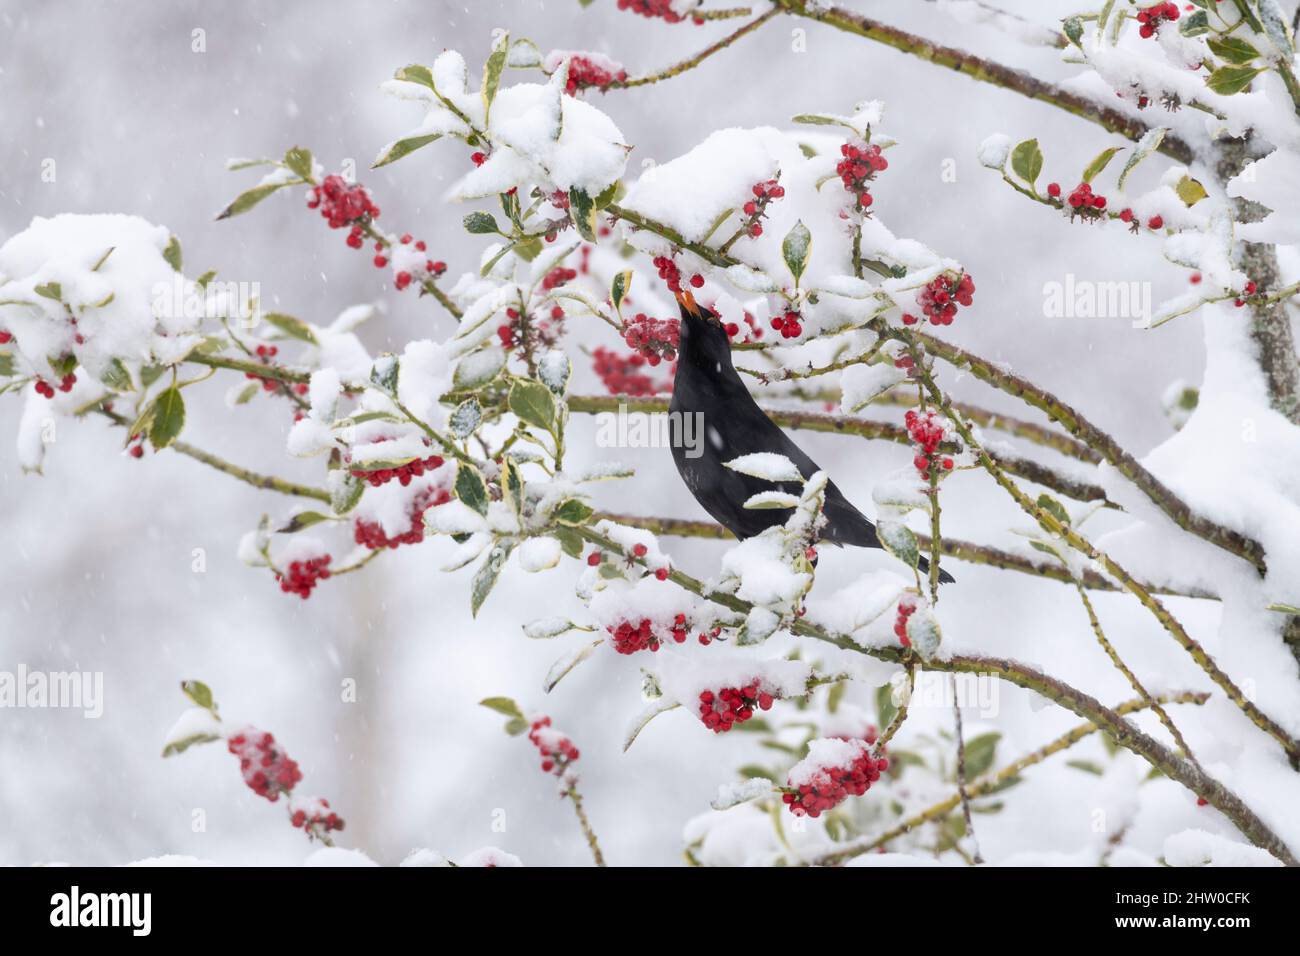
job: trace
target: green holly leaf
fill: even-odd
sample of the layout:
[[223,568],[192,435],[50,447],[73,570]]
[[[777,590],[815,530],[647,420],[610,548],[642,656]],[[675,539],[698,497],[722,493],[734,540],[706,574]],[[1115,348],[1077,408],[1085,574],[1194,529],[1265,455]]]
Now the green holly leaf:
[[523,379],[517,379],[512,386],[508,398],[508,404],[511,411],[526,423],[553,433],[557,422],[558,409],[555,396],[544,383]]
[[1203,185],[1199,181],[1185,174],[1175,186],[1175,191],[1181,200],[1189,207],[1206,198],[1208,194]]
[[290,520],[278,529],[276,533],[287,534],[295,533],[317,524],[331,520],[330,516],[314,511],[303,511],[292,516]]
[[558,506],[553,513],[554,520],[563,524],[575,526],[584,524],[594,515],[594,508],[579,499],[567,499]]
[[292,172],[303,180],[310,180],[312,176],[313,157],[311,151],[296,146],[286,151],[283,161],[285,166]]
[[270,312],[263,315],[264,320],[289,337],[313,344],[318,344],[316,336],[308,324],[297,318],[283,313]]
[[632,270],[625,270],[614,275],[611,285],[611,301],[614,311],[621,317],[620,307],[630,288],[634,274]]
[[966,742],[965,747],[965,759],[967,779],[973,779],[981,775],[991,767],[995,758],[997,746],[1002,734],[994,732],[978,736]]
[[1229,36],[1208,38],[1207,43],[1212,52],[1221,59],[1231,64],[1240,65],[1246,64],[1260,56],[1260,52],[1249,42],[1239,37]]
[[490,115],[490,110],[498,90],[502,73],[506,65],[510,46],[509,33],[505,32],[499,37],[485,65],[482,79],[481,94],[485,111],[485,126]]
[[185,405],[180,389],[174,385],[159,394],[152,404],[152,411],[149,429],[149,438],[156,451],[165,448],[172,444],[182,431],[185,420]]
[[1210,32],[1211,27],[1208,18],[1208,14],[1202,10],[1182,18],[1178,29],[1183,36],[1192,37],[1203,35]]
[[1058,521],[1064,526],[1069,527],[1071,522],[1069,514],[1063,505],[1056,499],[1045,493],[1039,496],[1037,500],[1038,507],[1048,512]]
[[397,70],[394,75],[395,79],[419,84],[432,90],[435,89],[431,72],[428,67],[417,64],[411,64]]
[[455,483],[455,490],[458,498],[475,511],[485,517],[488,511],[489,497],[484,479],[475,467],[465,462],[461,462],[458,467]]
[[1263,72],[1262,68],[1256,68],[1245,66],[1224,66],[1217,69],[1206,78],[1207,85],[1212,91],[1222,95],[1231,95],[1241,92],[1249,87],[1252,81],[1259,73]]
[[597,241],[596,228],[596,206],[591,197],[583,190],[574,187],[569,190],[569,215],[579,234],[585,240],[591,242]]
[[500,234],[500,229],[493,215],[484,211],[476,211],[466,216],[463,221],[464,228],[471,234],[481,235],[486,234]]
[[783,239],[782,248],[783,257],[788,268],[797,285],[806,268],[810,254],[812,239],[810,232],[800,219],[791,229]]
[[909,567],[914,569],[918,566],[920,554],[919,547],[915,534],[904,524],[894,521],[881,521],[876,528],[881,543],[889,553]]
[[441,138],[441,133],[432,133],[408,137],[394,141],[383,148],[372,164],[371,169],[379,168],[388,165]]
[[181,690],[195,705],[209,711],[215,716],[217,712],[217,707],[211,690],[203,681],[191,680],[181,681]]
[[518,704],[512,699],[508,697],[491,697],[481,700],[479,704],[509,718],[525,719],[525,716]]
[[286,183],[270,183],[254,187],[240,194],[224,209],[215,217],[218,221],[223,220],[245,213],[253,208],[273,193],[289,184]]
[[1094,178],[1104,170],[1111,160],[1124,147],[1112,146],[1104,150],[1093,159],[1085,168],[1082,174],[1082,181],[1091,183]]
[[1035,138],[1018,143],[1013,149],[1010,158],[1011,167],[1014,173],[1031,186],[1035,183],[1042,170],[1043,162],[1043,155]]
[[[164,259],[178,273],[182,271],[182,251],[180,243],[177,237],[172,235],[162,253]],[[107,257],[107,252],[92,271],[97,271],[99,267]]]

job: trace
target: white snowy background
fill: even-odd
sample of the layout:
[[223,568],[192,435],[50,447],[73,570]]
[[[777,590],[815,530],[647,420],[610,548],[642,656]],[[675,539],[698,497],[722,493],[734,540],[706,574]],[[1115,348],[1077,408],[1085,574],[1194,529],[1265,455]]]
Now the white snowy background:
[[[0,863],[117,863],[171,853],[226,863],[298,863],[310,852],[301,833],[243,786],[232,758],[215,746],[160,760],[161,739],[185,703],[176,686],[183,677],[208,681],[227,716],[271,730],[304,769],[307,791],[327,796],[349,822],[340,842],[388,864],[423,846],[457,857],[492,843],[533,864],[590,864],[575,822],[523,738],[509,738],[478,699],[501,693],[548,714],[577,741],[586,806],[610,863],[680,864],[683,827],[757,750],[747,735],[714,736],[680,710],[655,721],[627,754],[621,752],[622,726],[641,705],[637,668],[610,652],[595,655],[546,698],[540,682],[559,645],[525,640],[519,626],[537,616],[578,612],[567,574],[527,575],[511,565],[476,622],[469,617],[468,571],[439,573],[451,544],[441,539],[395,553],[299,602],[235,558],[239,535],[281,502],[170,452],[136,461],[122,455],[120,434],[91,421],[62,425],[41,477],[19,473],[8,436],[0,444],[0,667],[105,672],[104,717],[89,721],[73,710],[12,710],[0,714]],[[441,2],[258,4],[74,2],[36,5],[3,1],[0,15],[0,242],[41,214],[126,211],[166,225],[183,240],[187,272],[217,269],[224,279],[260,283],[265,306],[324,323],[349,304],[381,300],[389,314],[361,331],[373,353],[452,328],[433,301],[379,287],[381,277],[293,199],[277,196],[249,216],[218,224],[212,215],[249,182],[224,170],[225,158],[309,146],[330,171],[352,157],[389,221],[419,233],[454,274],[476,265],[481,245],[460,228],[464,209],[440,202],[446,186],[467,169],[464,148],[436,145],[381,171],[364,170],[377,149],[412,124],[410,108],[378,91],[395,68],[455,47],[479,64],[498,26],[550,48],[600,50],[640,73],[681,59],[733,25],[670,26],[617,11],[613,1]],[[1049,157],[1045,178],[1065,180],[1115,137],[1049,108],[813,23],[778,20],[695,70],[663,84],[587,98],[608,113],[635,147],[629,166],[679,155],[719,127],[781,125],[795,112],[845,111],[866,97],[885,101],[888,131],[901,141],[873,194],[889,227],[963,263],[979,284],[975,302],[945,334],[1053,389],[1139,454],[1171,435],[1159,398],[1171,379],[1200,380],[1205,351],[1199,318],[1141,332],[1126,319],[1046,319],[1044,282],[1151,280],[1156,298],[1182,290],[1185,274],[1160,260],[1158,244],[1076,224],[1018,197],[976,161],[976,147],[989,133],[1039,137]],[[1096,646],[1081,607],[1067,587],[954,562],[941,613],[953,646],[1029,659],[1113,704],[1133,695]],[[1114,781],[1073,770],[1059,758],[1028,771],[1011,810],[976,818],[984,855],[995,862],[1037,850],[1096,860],[1094,815]],[[227,411],[218,382],[192,390],[185,438],[249,466],[310,480],[315,469],[282,454],[289,416],[258,405]],[[943,16],[932,2],[880,0],[859,7],[941,41],[1023,64],[1047,79],[1069,74],[1055,54]],[[1095,595],[1113,642],[1154,690],[1196,683],[1188,659],[1130,598]],[[639,476],[600,487],[610,510],[701,517],[662,450],[618,451]],[[967,711],[967,734],[1000,730],[999,764],[1036,747],[1079,721],[1004,684],[995,720]],[[907,461],[907,448],[804,433],[796,436],[858,505],[869,508],[871,482]],[[973,472],[944,485],[944,529],[969,540],[1004,542],[1021,517]],[[1174,783],[1155,782],[1168,791],[1139,810],[1126,843],[1157,856],[1167,833],[1194,826],[1230,833]],[[827,592],[890,560],[879,553],[825,551],[818,586]],[[664,539],[680,566],[703,577],[714,573],[724,545]],[[1169,601],[1195,635],[1212,636],[1220,609],[1213,602]],[[1078,6],[1056,0],[1006,0],[1002,5],[1049,25]],[[575,457],[597,460],[593,420],[575,415],[569,445]],[[950,709],[917,706],[901,738],[949,725]],[[1013,411],[1008,401],[968,378],[953,385],[956,395]],[[0,436],[15,433],[20,403],[0,398]],[[593,319],[575,341],[618,345]],[[590,368],[580,368],[574,392],[600,391]],[[1105,760],[1095,738],[1070,756]],[[807,30],[807,52],[792,52],[791,28]],[[341,683],[355,678],[359,700],[341,702]],[[192,30],[206,31],[206,53],[191,52]],[[43,160],[56,161],[56,181],[42,181]],[[195,548],[206,552],[206,572],[192,571]],[[206,831],[192,831],[194,810],[206,811]],[[956,181],[942,179],[945,160],[955,161]]]

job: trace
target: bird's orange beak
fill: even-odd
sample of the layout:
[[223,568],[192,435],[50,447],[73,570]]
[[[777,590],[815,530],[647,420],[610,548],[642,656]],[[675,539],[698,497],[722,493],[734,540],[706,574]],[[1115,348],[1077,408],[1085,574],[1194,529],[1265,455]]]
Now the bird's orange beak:
[[677,292],[676,298],[681,308],[685,310],[691,315],[696,318],[701,318],[701,311],[690,292]]

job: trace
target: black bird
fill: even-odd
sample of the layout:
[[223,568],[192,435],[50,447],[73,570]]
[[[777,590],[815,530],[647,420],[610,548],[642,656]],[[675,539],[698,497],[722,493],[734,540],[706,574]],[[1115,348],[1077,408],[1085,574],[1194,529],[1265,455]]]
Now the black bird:
[[[687,487],[707,512],[739,539],[752,537],[773,526],[783,524],[789,515],[786,509],[746,509],[743,504],[752,496],[765,491],[778,490],[798,495],[798,484],[765,481],[730,469],[723,464],[743,455],[763,452],[780,454],[792,461],[806,479],[821,469],[757,405],[733,365],[729,338],[715,313],[697,304],[688,292],[678,295],[681,314],[680,341],[670,412],[682,421],[677,436],[685,435],[685,416],[700,414],[704,429],[690,448],[681,439],[670,442],[675,465]],[[849,502],[833,482],[828,482],[824,506],[825,523],[820,538],[838,545],[881,548],[874,524]],[[928,563],[922,556],[918,568],[928,573]],[[951,582],[954,578],[941,570],[941,581]]]

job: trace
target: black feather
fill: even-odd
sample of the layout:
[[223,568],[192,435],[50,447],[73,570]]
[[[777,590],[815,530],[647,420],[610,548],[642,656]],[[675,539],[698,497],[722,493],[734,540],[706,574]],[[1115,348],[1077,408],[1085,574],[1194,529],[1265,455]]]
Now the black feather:
[[[821,469],[759,408],[733,366],[729,339],[715,315],[700,306],[698,316],[683,306],[678,360],[670,411],[685,416],[702,413],[703,433],[690,445],[680,440],[672,442],[672,453],[678,472],[697,501],[716,520],[740,539],[751,537],[785,521],[789,513],[783,509],[746,509],[743,505],[751,496],[766,491],[779,490],[798,495],[800,488],[794,482],[777,483],[749,476],[725,467],[723,463],[744,455],[764,452],[781,454],[791,460],[806,479]],[[833,482],[827,484],[822,539],[840,545],[881,548],[874,525],[853,506]],[[921,557],[920,571],[928,572],[928,563]],[[952,577],[941,570],[941,581],[952,582]]]

